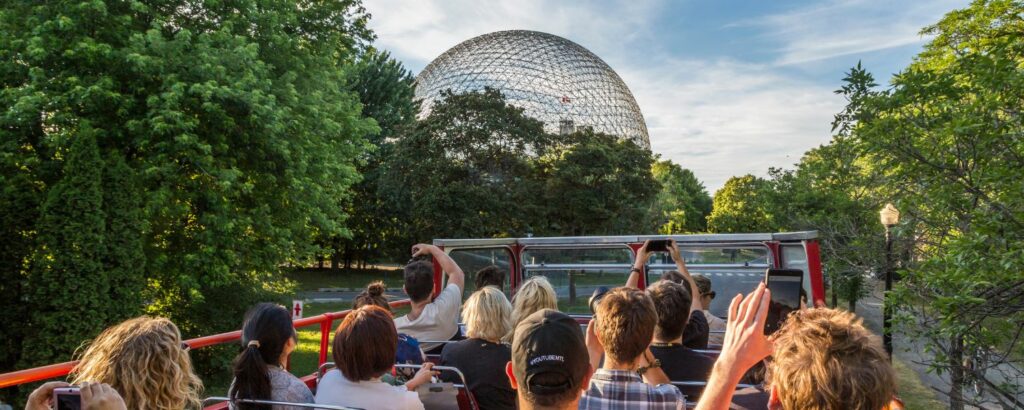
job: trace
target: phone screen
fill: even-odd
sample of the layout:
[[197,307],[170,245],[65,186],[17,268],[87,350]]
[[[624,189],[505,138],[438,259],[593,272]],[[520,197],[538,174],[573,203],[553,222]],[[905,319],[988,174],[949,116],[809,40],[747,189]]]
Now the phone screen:
[[56,405],[55,410],[81,410],[81,396],[77,394],[59,394],[59,392],[56,396]]
[[651,240],[647,247],[647,252],[666,252],[668,246],[669,240]]
[[775,333],[790,313],[800,308],[800,301],[803,282],[803,272],[799,270],[781,270],[769,269],[767,275],[767,286],[771,293],[771,300],[765,327],[765,334]]

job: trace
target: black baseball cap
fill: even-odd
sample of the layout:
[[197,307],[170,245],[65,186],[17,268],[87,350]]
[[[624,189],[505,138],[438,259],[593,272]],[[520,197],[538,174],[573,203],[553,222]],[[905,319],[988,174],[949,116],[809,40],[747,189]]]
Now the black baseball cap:
[[581,384],[590,370],[589,359],[584,337],[579,324],[569,316],[553,309],[543,309],[532,314],[520,322],[515,329],[512,345],[512,356],[514,375],[519,382],[519,388],[535,395],[557,395],[573,390],[582,390]]

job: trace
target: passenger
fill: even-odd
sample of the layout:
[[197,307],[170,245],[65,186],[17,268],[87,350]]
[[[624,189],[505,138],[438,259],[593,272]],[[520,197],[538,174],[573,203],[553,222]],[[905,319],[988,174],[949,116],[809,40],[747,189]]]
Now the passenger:
[[[440,364],[458,368],[465,375],[468,386],[482,409],[516,409],[516,396],[510,385],[507,377],[501,370],[511,359],[511,351],[508,345],[500,343],[501,337],[510,332],[511,324],[511,305],[503,293],[495,287],[486,286],[472,294],[465,304],[462,314],[462,320],[465,325],[468,339],[447,344],[442,351]],[[460,382],[457,376],[451,372],[443,372],[442,377],[445,381]]]
[[712,288],[712,283],[710,279],[703,275],[692,275],[697,286],[700,297],[700,307],[705,318],[708,323],[709,331],[708,345],[720,346],[724,338],[724,332],[726,328],[726,322],[722,319],[712,314],[709,310],[712,301],[715,297],[716,293]]
[[167,318],[142,317],[128,320],[106,329],[97,336],[83,353],[78,364],[70,375],[73,384],[79,385],[86,382],[105,383],[114,388],[121,395],[128,409],[176,409],[199,407],[202,382],[193,372],[190,358],[187,349],[183,344],[178,328]]
[[[384,294],[387,286],[381,281],[374,281],[354,299],[352,309],[356,310],[364,306],[378,306],[388,311],[393,317],[394,313]],[[399,333],[396,355],[396,364],[423,364],[427,358],[420,348],[419,340],[403,333]],[[397,369],[395,377],[388,375],[384,376],[385,381],[394,385],[402,385],[416,373],[410,369]]]
[[487,286],[493,286],[499,289],[499,291],[504,291],[503,287],[505,280],[506,270],[502,269],[495,265],[491,265],[480,270],[475,275],[475,289],[478,290],[482,289]]
[[415,376],[403,386],[393,386],[381,381],[381,377],[393,367],[395,361],[397,334],[390,314],[382,308],[375,306],[366,306],[348,314],[337,328],[332,344],[332,357],[337,367],[327,372],[318,384],[315,403],[348,407],[386,410],[423,409],[423,405],[415,391],[420,385],[430,382],[432,376],[431,363],[425,363]]
[[686,407],[684,397],[670,381],[649,348],[658,320],[656,309],[650,297],[644,292],[634,288],[623,287],[610,290],[598,303],[596,316],[590,323],[586,340],[591,365],[596,368],[604,355],[603,364],[591,376],[589,387],[579,402],[579,409],[682,409]]
[[592,369],[589,363],[587,349],[582,331],[576,321],[567,315],[551,309],[542,309],[521,320],[515,330],[511,348],[512,358],[505,367],[511,387],[516,390],[518,409],[523,410],[545,409],[566,410],[577,409],[581,395],[588,386]]
[[[242,349],[233,362],[233,379],[229,389],[228,396],[233,399],[255,399],[302,403],[313,403],[314,397],[309,388],[299,379],[283,368],[291,352],[296,349],[297,339],[290,311],[282,306],[271,303],[260,303],[246,313],[241,336]],[[230,405],[231,408],[244,409],[260,409],[266,406],[239,403]],[[288,406],[274,409],[291,410],[300,408]]]
[[763,332],[770,300],[770,293],[762,282],[755,291],[743,298],[735,297],[730,305],[726,336],[721,354],[697,409],[702,410],[724,410],[730,407],[735,387],[748,369],[771,354],[773,359],[767,365],[768,409],[810,409],[827,410],[850,409],[893,409],[902,408],[894,398],[895,380],[894,372],[877,336],[863,327],[861,320],[851,313],[825,308],[801,310],[791,315],[770,342]]
[[[692,349],[706,349],[708,345],[709,329],[707,320],[701,312],[700,300],[692,297],[699,292],[687,268],[678,246],[675,241],[670,239],[666,249],[677,266],[678,271],[668,271],[663,273],[660,280],[673,282],[681,284],[691,294],[692,303],[689,312],[689,317],[684,333],[683,345]],[[647,251],[650,242],[648,239],[637,251],[633,267],[627,280],[626,287],[638,287],[639,279],[642,274],[649,255]]]
[[[512,316],[512,330],[519,326],[517,324],[535,312],[545,309],[557,310],[557,296],[552,286],[546,277],[542,276],[535,276],[530,278],[521,284],[513,297],[512,302],[513,307]],[[511,330],[503,339],[506,343],[510,343],[514,337]]]
[[[682,341],[684,334],[684,328],[688,318],[687,312],[691,302],[690,295],[682,285],[667,281],[660,281],[646,291],[653,301],[657,314],[657,325],[654,332],[654,340],[651,345],[650,349],[655,358],[659,360],[664,371],[672,381],[706,381],[714,364],[714,359],[683,346]],[[698,398],[700,394],[696,394],[690,400]],[[691,389],[697,391],[701,389]]]
[[[434,286],[434,274],[432,262],[426,261],[413,261],[404,268],[404,290],[411,300],[411,309],[409,313],[393,320],[399,332],[409,335],[421,341],[445,341],[459,338],[458,316],[461,305],[465,276],[460,267],[440,248],[427,244],[419,244],[412,247],[413,258],[428,255],[432,257],[448,275],[447,285],[432,302],[431,297]],[[422,349],[428,352],[442,345],[442,343],[422,343]]]
[[[123,399],[118,392],[108,385],[103,383],[90,383],[84,382],[79,386],[80,392],[81,408],[89,410],[126,410],[127,408]],[[25,410],[50,410],[56,405],[52,401],[54,389],[60,388],[71,387],[70,383],[62,382],[46,382],[31,393],[27,400]]]

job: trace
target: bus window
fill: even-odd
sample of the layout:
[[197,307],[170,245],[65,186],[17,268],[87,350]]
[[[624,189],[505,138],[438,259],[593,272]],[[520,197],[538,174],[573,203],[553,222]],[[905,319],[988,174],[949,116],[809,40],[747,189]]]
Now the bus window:
[[457,249],[450,251],[449,255],[459,266],[464,272],[466,276],[463,297],[465,301],[476,289],[475,284],[475,276],[478,271],[489,266],[497,266],[505,273],[505,277],[502,289],[506,296],[511,297],[510,281],[511,271],[511,253],[509,249],[504,247],[495,247],[491,248]]
[[614,247],[558,248],[528,248],[523,252],[524,270],[524,280],[537,275],[545,276],[553,286],[558,297],[559,310],[567,313],[580,314],[590,314],[588,301],[594,290],[601,286],[614,287],[623,286],[627,280],[632,263],[633,254],[629,248],[623,245]]
[[798,269],[804,271],[804,278],[803,282],[804,290],[808,296],[812,294],[809,274],[809,270],[806,252],[803,244],[783,244],[781,247],[783,268],[790,269]]
[[[764,277],[765,271],[769,266],[770,254],[767,247],[761,246],[740,247],[732,246],[711,246],[693,247],[684,244],[681,253],[691,274],[703,275],[709,278],[716,296],[707,309],[715,316],[725,319],[731,298],[737,294],[746,294],[752,291]],[[675,264],[667,253],[654,253],[648,259],[649,270],[647,276],[648,286],[658,280],[665,271],[676,270]]]

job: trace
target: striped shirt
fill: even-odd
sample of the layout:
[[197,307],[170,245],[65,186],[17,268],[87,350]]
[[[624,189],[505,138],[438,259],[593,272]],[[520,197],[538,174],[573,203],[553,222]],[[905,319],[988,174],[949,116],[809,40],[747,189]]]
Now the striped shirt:
[[676,409],[680,410],[685,409],[685,398],[675,386],[668,384],[654,386],[644,383],[639,375],[632,371],[599,369],[594,372],[588,389],[582,396],[579,402],[578,408],[596,410],[643,409],[649,410]]

